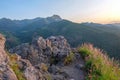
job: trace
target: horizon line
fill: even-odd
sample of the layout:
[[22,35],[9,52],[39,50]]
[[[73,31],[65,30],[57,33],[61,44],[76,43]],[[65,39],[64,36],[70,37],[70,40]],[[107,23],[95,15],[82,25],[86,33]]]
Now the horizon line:
[[[88,21],[80,21],[80,22],[69,19],[62,18],[62,17],[58,15],[61,19],[70,21],[71,22],[80,24],[83,23],[90,23],[103,24],[119,24],[120,22],[120,21],[116,21],[104,22],[100,22]],[[40,17],[39,15],[39,17],[27,18],[20,18],[22,19],[14,18],[4,17],[0,17],[0,19],[9,19],[13,21],[16,20],[20,20],[18,21],[25,20],[30,20],[38,18],[46,18],[54,16],[53,15],[57,15],[55,14],[51,15],[53,16]]]

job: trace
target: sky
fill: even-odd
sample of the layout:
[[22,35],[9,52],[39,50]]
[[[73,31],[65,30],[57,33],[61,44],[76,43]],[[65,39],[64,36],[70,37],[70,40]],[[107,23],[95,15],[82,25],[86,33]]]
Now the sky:
[[42,17],[53,16],[51,15],[56,14],[60,16],[65,19],[71,20],[71,21],[80,23],[81,22],[89,22],[104,23],[115,22],[119,22],[120,20],[120,0],[0,0],[0,18],[7,17],[5,18],[16,19],[31,19],[37,17]]

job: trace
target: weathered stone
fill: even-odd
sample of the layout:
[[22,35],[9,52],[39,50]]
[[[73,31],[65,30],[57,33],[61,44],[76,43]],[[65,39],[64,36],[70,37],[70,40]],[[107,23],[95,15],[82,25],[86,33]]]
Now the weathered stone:
[[53,36],[50,37],[46,39],[41,38],[43,37],[37,37],[33,39],[31,45],[27,43],[20,45],[15,48],[11,49],[10,50],[11,53],[15,53],[19,54],[22,58],[30,60],[30,62],[34,65],[38,64],[42,62],[47,63],[49,62],[49,58],[52,56],[56,57],[60,60],[58,61],[64,61],[64,58],[70,54],[71,50],[70,45],[68,44],[66,39],[62,36],[57,36],[59,37]]
[[7,54],[6,53],[4,49],[5,45],[4,44],[6,40],[3,36],[3,35],[0,34],[0,66],[2,64],[6,64],[8,60]]
[[59,71],[60,70],[57,66],[53,65],[49,67],[48,70],[49,72],[53,74],[57,74]]
[[27,67],[32,66],[31,64],[28,60],[22,59],[20,58],[17,62],[18,65],[21,70],[25,70]]
[[8,64],[9,59],[4,49],[5,44],[4,46],[5,41],[6,41],[4,37],[0,34],[0,80],[18,80],[15,74]]
[[42,74],[32,66],[28,67],[27,67],[24,73],[27,80],[45,80],[43,79],[42,78]]
[[[39,37],[33,38],[32,42],[29,44],[30,43],[25,43],[14,48],[9,50],[9,51],[13,53],[17,53],[19,55],[17,61],[17,63],[20,69],[23,73],[25,78],[28,80],[84,80],[84,75],[82,71],[83,71],[84,66],[84,62],[81,57],[79,53],[77,53],[77,49],[75,48],[73,49],[71,50],[70,46],[67,41],[63,36],[52,36],[45,39],[44,39],[41,37]],[[73,62],[70,63],[72,64],[64,65],[65,60],[70,54],[72,50],[73,50],[74,54],[74,58]],[[3,67],[2,69],[4,69]]]

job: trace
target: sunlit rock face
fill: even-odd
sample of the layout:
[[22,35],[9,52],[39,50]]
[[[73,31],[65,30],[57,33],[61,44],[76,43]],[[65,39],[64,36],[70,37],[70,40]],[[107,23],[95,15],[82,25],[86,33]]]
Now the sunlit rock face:
[[6,40],[2,34],[0,34],[0,80],[18,80],[15,74],[8,64],[9,60],[9,59],[4,49],[5,45],[5,42]]
[[3,63],[7,61],[7,57],[5,51],[4,52],[4,47],[5,45],[4,44],[6,40],[5,39],[3,36],[3,35],[0,34],[0,64],[5,64]]

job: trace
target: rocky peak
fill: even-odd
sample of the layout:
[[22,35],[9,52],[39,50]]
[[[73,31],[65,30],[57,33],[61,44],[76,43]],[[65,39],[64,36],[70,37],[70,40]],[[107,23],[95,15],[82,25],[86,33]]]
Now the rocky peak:
[[54,15],[50,17],[45,18],[51,22],[61,21],[63,19],[58,15]]
[[54,15],[50,18],[52,18],[56,20],[62,20],[62,18],[58,15]]
[[[80,71],[81,67],[80,63],[81,64],[85,64],[79,61],[80,57],[81,56],[77,53],[71,53],[71,49],[69,44],[66,39],[62,36],[52,36],[45,39],[43,37],[39,36],[38,36],[34,38],[30,44],[29,43],[25,43],[18,46],[10,50],[11,53],[16,53],[20,56],[21,56],[17,62],[17,63],[19,67],[22,71],[23,72],[26,79],[27,80],[85,80],[84,77],[84,75],[82,76],[80,76],[81,73],[84,74],[81,70]],[[70,63],[68,62],[73,62],[69,65],[66,65],[66,63]]]

